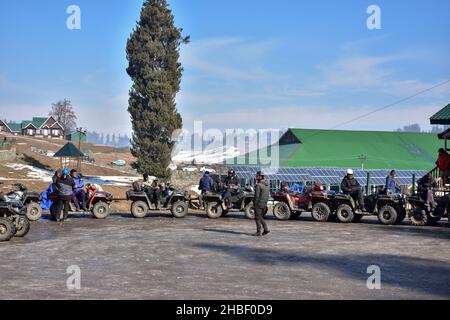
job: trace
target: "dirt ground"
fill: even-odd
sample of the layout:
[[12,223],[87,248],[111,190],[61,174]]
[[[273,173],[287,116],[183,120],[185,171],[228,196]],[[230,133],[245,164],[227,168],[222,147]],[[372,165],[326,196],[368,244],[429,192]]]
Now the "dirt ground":
[[[450,299],[450,229],[446,220],[435,227],[414,228],[407,222],[397,226],[382,226],[373,218],[364,218],[360,224],[314,223],[308,215],[294,221],[280,222],[270,217],[268,221],[272,234],[259,240],[250,235],[255,231],[254,222],[244,218],[242,214],[234,214],[218,220],[209,220],[202,214],[191,214],[187,218],[178,220],[167,214],[152,214],[142,220],[134,219],[128,214],[117,213],[105,220],[96,220],[86,216],[77,216],[62,225],[46,220],[34,223],[27,238],[0,243],[2,299],[204,299]],[[368,278],[367,267],[377,265],[381,271],[381,290],[368,290],[366,283]],[[81,272],[80,290],[68,290],[66,283],[69,276],[66,272],[69,266],[77,266]]]

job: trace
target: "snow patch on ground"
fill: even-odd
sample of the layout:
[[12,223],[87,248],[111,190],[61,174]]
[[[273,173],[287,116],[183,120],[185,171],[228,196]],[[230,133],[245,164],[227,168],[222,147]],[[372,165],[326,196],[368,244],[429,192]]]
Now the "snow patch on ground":
[[[9,181],[37,180],[50,183],[55,172],[47,170],[28,165],[14,163],[10,163],[3,166],[13,169],[13,170],[17,171],[28,170],[27,175],[28,179],[24,179],[4,178],[0,177],[0,180]],[[128,186],[135,181],[136,181],[140,178],[136,176],[95,176],[91,177],[85,177],[84,179],[85,183],[89,183],[102,185],[121,186]]]

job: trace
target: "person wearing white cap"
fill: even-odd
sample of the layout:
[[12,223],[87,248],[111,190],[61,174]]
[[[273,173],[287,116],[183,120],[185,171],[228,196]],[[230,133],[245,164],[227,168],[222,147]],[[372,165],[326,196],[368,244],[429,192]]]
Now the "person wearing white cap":
[[362,211],[365,211],[365,207],[364,196],[363,191],[360,184],[358,182],[354,177],[354,173],[352,169],[348,169],[347,174],[342,181],[341,185],[341,189],[343,193],[349,195],[359,203],[359,206]]

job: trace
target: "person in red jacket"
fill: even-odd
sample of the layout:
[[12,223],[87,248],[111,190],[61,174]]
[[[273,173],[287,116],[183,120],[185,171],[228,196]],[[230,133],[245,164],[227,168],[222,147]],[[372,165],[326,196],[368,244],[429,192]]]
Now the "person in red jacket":
[[449,175],[450,175],[450,155],[442,148],[438,150],[439,154],[438,158],[436,162],[437,167],[440,171],[440,176],[442,180],[443,184],[447,184]]

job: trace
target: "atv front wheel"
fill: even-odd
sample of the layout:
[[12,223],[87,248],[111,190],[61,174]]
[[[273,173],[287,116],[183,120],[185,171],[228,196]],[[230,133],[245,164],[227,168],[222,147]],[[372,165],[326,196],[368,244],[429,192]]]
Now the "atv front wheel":
[[386,225],[391,225],[395,224],[398,218],[397,211],[392,206],[386,205],[381,208],[378,213],[378,219],[381,224]]
[[336,215],[339,221],[343,223],[349,223],[353,222],[355,216],[353,211],[351,207],[349,205],[345,204],[339,206],[336,212]]
[[273,212],[274,216],[279,220],[285,221],[290,219],[292,215],[291,209],[289,208],[288,204],[287,204],[283,202],[278,202],[274,207]]
[[0,242],[5,241],[9,241],[15,234],[16,233],[16,229],[12,221],[6,218],[4,218],[0,217]]
[[26,214],[27,218],[31,221],[35,221],[39,220],[42,216],[42,210],[39,204],[35,202],[30,202],[26,207]]
[[20,216],[18,219],[17,223],[18,225],[16,228],[15,238],[16,237],[25,237],[28,233],[30,230],[30,223],[29,219],[25,216]]
[[188,213],[188,205],[186,202],[182,201],[177,201],[172,205],[171,210],[172,215],[177,218],[185,218]]
[[208,202],[206,206],[206,212],[209,218],[212,219],[217,219],[221,217],[223,213],[223,209],[221,205],[219,203],[215,202]]
[[249,219],[254,220],[255,218],[255,212],[253,203],[249,203],[244,209],[245,216]]
[[313,206],[311,214],[313,219],[318,222],[325,222],[329,220],[331,211],[328,205],[322,202],[318,202]]
[[132,215],[136,218],[143,218],[147,215],[149,208],[147,204],[143,201],[136,201],[132,203],[131,207],[131,211]]
[[92,210],[93,215],[98,219],[104,219],[108,217],[110,213],[110,208],[108,204],[102,201],[100,201],[95,204]]

